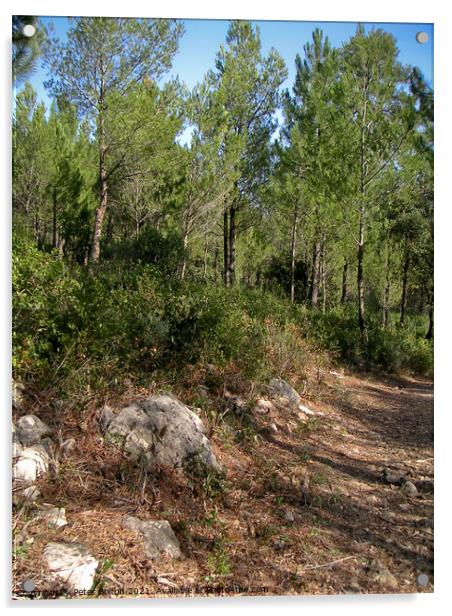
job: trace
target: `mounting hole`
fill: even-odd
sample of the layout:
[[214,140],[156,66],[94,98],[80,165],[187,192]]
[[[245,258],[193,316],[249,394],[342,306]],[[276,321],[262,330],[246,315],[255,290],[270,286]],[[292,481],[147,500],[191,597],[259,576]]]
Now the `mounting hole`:
[[35,35],[36,29],[32,24],[28,24],[24,26],[22,30],[23,35],[27,37],[31,37]]
[[22,584],[22,589],[26,592],[33,592],[35,589],[35,584],[33,580],[29,579],[26,579]]
[[427,42],[428,42],[429,38],[428,34],[426,32],[422,31],[421,31],[416,34],[416,39],[418,43],[423,44]]
[[421,586],[425,586],[428,584],[429,580],[428,574],[422,573],[418,575],[417,579],[417,583]]

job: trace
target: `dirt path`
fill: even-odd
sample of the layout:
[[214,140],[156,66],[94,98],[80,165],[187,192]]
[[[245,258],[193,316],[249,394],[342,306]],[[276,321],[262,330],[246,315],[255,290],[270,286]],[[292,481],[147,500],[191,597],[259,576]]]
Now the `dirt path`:
[[[405,592],[433,591],[433,383],[423,380],[410,379],[381,381],[368,378],[346,376],[329,378],[334,403],[325,407],[320,428],[310,434],[307,450],[310,460],[308,467],[312,486],[325,496],[330,492],[327,506],[317,508],[329,529],[327,544],[333,545],[347,556],[355,555],[357,559],[343,560],[342,574],[335,579],[336,591]],[[389,485],[381,476],[385,468],[401,473],[415,484],[418,491],[414,497],[406,496],[399,485]],[[327,579],[316,579],[320,586],[329,583]]]

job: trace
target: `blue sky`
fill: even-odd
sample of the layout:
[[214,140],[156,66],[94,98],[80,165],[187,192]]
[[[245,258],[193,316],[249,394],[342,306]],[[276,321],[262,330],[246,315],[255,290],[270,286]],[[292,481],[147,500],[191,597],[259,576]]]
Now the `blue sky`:
[[[317,27],[321,28],[328,37],[333,46],[339,47],[353,35],[357,24],[352,22],[312,22],[280,21],[255,21],[261,31],[261,37],[264,54],[272,47],[276,48],[285,60],[289,74],[282,88],[292,88],[295,74],[294,61],[297,53],[303,54],[303,46],[311,39],[312,31]],[[185,33],[180,42],[179,52],[174,59],[171,75],[177,76],[191,88],[203,79],[204,74],[214,66],[215,56],[220,46],[224,42],[229,22],[225,20],[183,20],[185,27]],[[366,28],[380,27],[395,36],[400,53],[399,58],[402,63],[418,66],[430,84],[433,85],[433,24],[391,23],[367,23]],[[43,84],[47,76],[44,67],[40,66],[30,80],[40,99],[49,104],[49,100]],[[64,39],[69,23],[67,18],[59,17],[45,17],[41,19],[46,25],[52,22],[59,37]],[[420,45],[415,38],[418,31],[425,31],[429,36],[428,42]]]
[[[298,52],[303,56],[303,47],[312,37],[313,30],[317,27],[321,28],[334,47],[339,47],[353,35],[357,26],[357,22],[312,22],[290,21],[254,21],[260,28],[263,53],[267,53],[271,47],[275,47],[284,59],[288,70],[288,77],[281,87],[291,89],[294,82],[295,72],[295,57]],[[191,88],[201,81],[208,70],[214,67],[215,56],[221,44],[224,44],[229,21],[225,20],[182,20],[185,26],[185,33],[180,42],[179,50],[173,61],[173,67],[166,79],[177,76]],[[397,23],[365,23],[366,30],[379,27],[395,36],[399,50],[399,60],[403,63],[419,67],[429,83],[433,86],[433,24]],[[50,102],[43,84],[48,77],[44,68],[41,64],[30,80],[40,99],[49,107]],[[62,17],[43,17],[42,22],[46,25],[53,23],[56,35],[62,39],[66,39],[66,33],[69,27],[69,19]],[[427,43],[419,44],[416,40],[416,34],[421,31],[427,32],[429,38]],[[189,142],[190,128],[186,130],[179,139],[181,143]]]

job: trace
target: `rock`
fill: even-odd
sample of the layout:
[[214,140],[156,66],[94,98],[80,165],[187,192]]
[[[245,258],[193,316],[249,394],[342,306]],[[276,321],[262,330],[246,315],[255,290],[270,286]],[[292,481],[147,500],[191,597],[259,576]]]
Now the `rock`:
[[245,400],[239,396],[236,396],[228,394],[230,395],[225,395],[227,408],[233,412],[238,416],[243,415],[246,411],[247,404]]
[[274,433],[276,433],[278,432],[278,428],[276,424],[275,423],[271,423],[269,426],[270,431]]
[[42,445],[33,445],[35,446],[23,449],[13,467],[13,480],[25,483],[32,483],[40,476],[48,471],[50,459],[48,453]]
[[21,454],[24,448],[22,444],[19,442],[15,433],[14,429],[13,428],[12,449],[12,455],[13,461],[18,458]]
[[150,559],[154,559],[158,557],[180,558],[182,555],[179,543],[170,525],[166,520],[148,521],[144,521],[132,516],[125,516],[123,519],[123,526],[139,533],[142,539],[145,555]]
[[12,472],[14,496],[12,501],[17,504],[24,502],[33,502],[39,497],[41,493],[34,483],[39,477],[48,472],[49,468],[50,458],[49,454],[44,445],[41,444],[23,448],[20,444],[17,449],[18,455],[13,458],[13,467]]
[[279,378],[275,378],[270,381],[269,387],[271,391],[278,399],[282,404],[291,408],[297,409],[301,403],[301,398],[299,394],[285,381]]
[[385,468],[382,475],[384,480],[387,483],[400,485],[405,479],[405,478],[402,473],[398,472],[399,471],[394,471],[389,468]]
[[292,523],[295,521],[295,517],[293,512],[289,510],[287,510],[284,515],[284,521],[289,522],[287,523]]
[[51,429],[35,415],[25,415],[18,419],[16,426],[16,437],[21,444],[26,446],[33,445],[40,443],[43,438],[51,435],[52,433]]
[[23,503],[31,503],[36,501],[41,495],[40,490],[33,484],[25,488],[14,494],[13,502],[16,504]]
[[373,560],[369,567],[368,574],[370,578],[379,583],[393,590],[398,589],[398,582],[395,577],[384,564],[377,560]]
[[[299,410],[306,415],[311,416],[317,415],[316,414],[316,413],[304,405],[303,404],[299,404],[298,407]],[[323,413],[318,413],[321,414]]]
[[68,455],[74,449],[76,444],[76,440],[73,438],[69,438],[63,442],[61,446],[61,450],[64,455]]
[[112,410],[109,406],[105,405],[97,414],[97,419],[99,423],[102,432],[105,432],[108,428],[109,424],[114,417],[114,414]]
[[13,409],[19,412],[23,410],[24,394],[25,388],[23,384],[12,379],[12,405]]
[[134,461],[142,461],[150,471],[157,465],[186,470],[200,467],[222,473],[223,468],[217,460],[213,452],[201,419],[193,412],[171,395],[153,395],[134,402],[112,417],[108,422],[105,434],[106,439],[115,443]]
[[405,481],[402,486],[401,491],[408,497],[414,497],[417,495],[418,491],[415,485],[410,481]]
[[64,508],[51,507],[44,510],[38,514],[37,518],[45,520],[48,526],[54,528],[59,528],[67,525],[67,521]]
[[361,588],[356,579],[352,579],[349,584],[347,591],[354,594],[356,593],[360,593],[362,592]]
[[89,552],[86,546],[78,543],[60,542],[47,544],[43,553],[45,561],[53,576],[66,584],[70,590],[89,591],[93,585],[96,571],[99,563]]
[[264,399],[259,399],[256,403],[254,409],[257,412],[261,414],[267,414],[271,413],[272,410],[274,410],[274,406],[271,401]]
[[277,539],[273,541],[273,548],[278,551],[280,551],[284,550],[287,546],[286,542],[280,539]]

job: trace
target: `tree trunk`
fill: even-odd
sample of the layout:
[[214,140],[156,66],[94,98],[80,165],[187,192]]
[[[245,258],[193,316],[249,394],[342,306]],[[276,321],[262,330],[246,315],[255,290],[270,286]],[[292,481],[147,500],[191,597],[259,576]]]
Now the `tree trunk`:
[[229,241],[229,284],[233,285],[235,281],[236,257],[236,244],[235,246],[236,238],[236,208],[233,203],[230,208]]
[[228,215],[228,210],[225,205],[223,215],[223,242],[224,264],[224,284],[227,288],[230,283],[229,258],[229,248]]
[[405,242],[405,255],[403,271],[402,289],[402,293],[400,309],[400,325],[403,326],[405,322],[407,299],[408,276],[409,270],[410,261],[408,248]]
[[316,309],[318,302],[319,287],[320,259],[320,241],[316,238],[314,245],[312,266],[311,283],[311,306]]
[[429,311],[429,328],[425,338],[430,341],[433,337],[434,325],[434,316],[433,299],[431,300]]
[[297,237],[298,217],[298,208],[295,204],[293,219],[291,235],[291,268],[290,272],[291,282],[291,288],[290,292],[291,302],[294,303],[295,301],[295,277],[296,255],[296,241]]
[[39,240],[39,223],[38,210],[36,206],[35,210],[33,222],[33,227],[35,240],[38,244]]
[[204,255],[203,274],[203,279],[206,280],[207,278],[207,272],[208,252],[208,236],[206,232],[205,237]]
[[256,273],[256,277],[255,284],[257,288],[261,288],[262,284],[261,277],[261,267],[258,267]]
[[180,280],[184,280],[186,272],[188,258],[187,254],[188,240],[188,232],[189,231],[185,230],[183,236],[183,249],[184,249],[182,262],[180,266]]
[[359,327],[362,335],[366,337],[365,307],[365,301],[363,269],[364,253],[364,221],[363,206],[361,210],[359,232],[357,262],[357,275],[358,297],[358,317]]
[[102,227],[108,204],[108,194],[107,175],[106,156],[107,148],[105,142],[104,111],[103,106],[104,102],[101,90],[100,102],[99,125],[98,131],[99,153],[99,203],[96,210],[91,249],[91,263],[97,263],[100,256],[100,241],[102,233]]
[[214,277],[215,283],[217,282],[218,274],[219,254],[219,250],[218,246],[215,247],[214,258]]
[[320,276],[322,291],[322,313],[325,314],[326,312],[326,286],[325,263],[325,240],[323,237],[321,247],[321,276]]
[[363,269],[364,265],[364,248],[366,199],[366,173],[367,169],[366,154],[366,142],[367,104],[367,98],[368,82],[367,75],[364,79],[363,89],[364,99],[360,136],[360,197],[359,220],[358,254],[357,273],[358,299],[358,319],[360,331],[364,342],[367,344],[368,338],[365,317],[365,300],[364,277]]
[[343,269],[342,284],[341,305],[343,305],[347,302],[349,293],[348,290],[348,261],[345,257],[344,262]]
[[52,244],[53,248],[58,248],[57,225],[57,192],[56,187],[53,187],[52,196]]
[[390,273],[390,247],[388,241],[387,245],[386,260],[385,268],[386,278],[384,293],[383,306],[382,323],[382,327],[385,328],[389,325],[389,313],[390,291],[391,286]]

